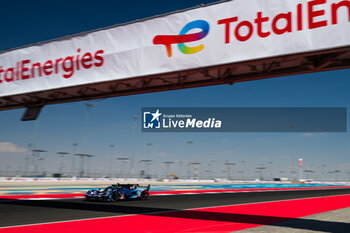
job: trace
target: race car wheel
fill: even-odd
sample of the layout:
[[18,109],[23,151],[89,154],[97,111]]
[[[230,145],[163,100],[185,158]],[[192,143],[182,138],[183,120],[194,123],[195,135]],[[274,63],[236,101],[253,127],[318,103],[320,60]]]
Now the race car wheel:
[[119,199],[119,195],[115,192],[116,193],[113,193],[111,197],[112,201],[117,201]]
[[149,195],[148,196],[148,192],[147,194],[144,190],[140,195],[139,199],[142,200],[143,200],[147,199]]

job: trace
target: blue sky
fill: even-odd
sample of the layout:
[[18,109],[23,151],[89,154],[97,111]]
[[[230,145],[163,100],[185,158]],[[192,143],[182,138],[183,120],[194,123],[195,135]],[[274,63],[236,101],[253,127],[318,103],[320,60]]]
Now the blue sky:
[[[140,115],[141,108],[154,106],[165,107],[345,107],[350,108],[350,94],[348,90],[350,85],[350,70],[336,71],[284,77],[241,83],[232,86],[224,85],[114,98],[94,101],[90,114],[86,152],[95,155],[91,162],[93,171],[100,172],[108,167],[109,156],[111,152],[110,144],[116,145],[113,152],[114,157],[130,157],[132,144],[133,120],[131,115]],[[208,168],[209,161],[216,160],[213,165],[215,176],[225,176],[223,163],[227,160],[237,163],[232,174],[238,176],[237,171],[242,170],[251,176],[257,176],[254,169],[262,164],[270,166],[272,175],[289,174],[290,164],[296,164],[296,158],[304,157],[306,168],[319,169],[324,163],[329,171],[338,169],[343,172],[338,176],[349,180],[350,164],[350,133],[316,133],[310,134],[272,133],[142,133],[138,123],[134,148],[135,160],[152,159],[156,161],[152,166],[153,171],[159,175],[163,174],[165,166],[162,161],[199,161],[202,176]],[[0,17],[1,36],[0,40],[0,50],[16,47],[126,22],[186,8],[215,1],[198,0],[194,1],[152,1],[152,5],[146,1],[59,1],[55,2],[41,1],[30,2],[24,1],[9,1],[1,7],[4,9]],[[43,109],[39,121],[37,147],[47,150],[43,166],[46,170],[57,171],[59,162],[56,152],[61,151],[72,152],[72,143],[77,143],[76,152],[82,152],[83,137],[86,108],[83,102],[71,103],[47,106]],[[27,146],[34,141],[35,122],[21,122],[20,118],[24,109],[0,111],[0,147],[1,169],[17,170],[24,167]],[[176,171],[180,176],[185,174],[185,168],[177,164]],[[116,170],[120,170],[121,166],[115,158],[113,164]],[[65,160],[65,167],[69,167],[71,160],[68,156]],[[139,171],[142,166],[135,162]],[[194,141],[190,146],[186,141]]]

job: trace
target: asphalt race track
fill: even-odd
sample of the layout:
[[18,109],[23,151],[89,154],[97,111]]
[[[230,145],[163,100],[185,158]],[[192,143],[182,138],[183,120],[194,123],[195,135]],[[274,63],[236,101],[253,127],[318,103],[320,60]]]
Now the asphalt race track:
[[261,192],[239,193],[208,194],[186,195],[152,196],[147,201],[140,201],[136,200],[102,203],[104,202],[88,202],[81,199],[66,199],[44,200],[0,200],[0,227],[12,226],[52,222],[102,217],[126,215],[150,213],[157,213],[169,211],[206,207],[230,205],[272,201],[316,197],[331,196],[335,195],[350,194],[350,189],[336,189],[332,190],[311,190],[295,191]]

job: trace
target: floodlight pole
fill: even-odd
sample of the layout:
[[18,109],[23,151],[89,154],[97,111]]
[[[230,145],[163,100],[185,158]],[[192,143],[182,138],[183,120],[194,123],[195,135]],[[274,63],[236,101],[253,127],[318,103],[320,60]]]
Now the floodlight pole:
[[63,161],[64,155],[71,154],[68,152],[58,152],[56,153],[60,155],[60,163],[59,170],[60,174],[63,174]]
[[255,168],[261,171],[259,171],[260,175],[260,179],[263,180],[263,179],[262,171],[267,168],[262,165],[263,166],[259,167]]
[[92,103],[85,103],[86,109],[86,118],[84,130],[83,149],[83,153],[86,153],[87,140],[88,130],[88,126],[89,118],[90,108],[94,106]]
[[169,174],[170,170],[170,165],[173,164],[174,164],[174,162],[168,161],[164,162],[162,162],[166,165],[165,178],[168,178],[168,175],[166,175],[168,171]]
[[113,149],[115,146],[116,145],[112,144],[110,146],[111,150],[110,148],[110,155],[108,167],[108,177],[111,178],[112,176],[112,166],[113,160],[112,162],[113,153]]
[[149,170],[151,169],[148,167],[152,166],[150,165],[152,161],[151,157],[152,159],[151,146],[154,144],[150,143],[145,144],[147,145],[148,149],[148,158],[149,162],[147,163],[148,169],[147,169],[149,173],[148,175],[152,176],[151,175]]
[[37,173],[38,167],[39,154],[43,152],[48,152],[45,150],[37,149],[33,149],[32,152],[34,156],[34,162],[35,160],[34,167],[34,175]]
[[91,155],[87,155],[87,157],[86,155],[87,159],[86,168],[87,166],[86,171],[86,175],[89,176],[89,174],[91,178],[90,169],[90,159],[95,156]]
[[194,167],[194,179],[198,179],[199,181],[199,172],[198,165],[202,164],[198,162],[193,162],[191,163]]
[[[152,160],[147,160],[149,159],[145,160],[141,160],[140,163],[143,163],[141,162],[145,163],[146,168],[145,169],[145,176],[147,176],[147,172],[149,172],[149,164],[153,163],[152,162]],[[149,173],[148,175],[150,175]]]
[[135,171],[134,167],[134,163],[135,149],[134,149],[136,138],[137,121],[139,118],[139,116],[135,115],[133,115],[132,118],[134,119],[133,124],[132,140],[131,144],[132,142],[131,149],[131,172],[133,176]]
[[77,153],[79,154],[75,154],[75,155],[80,157],[80,162],[81,160],[80,165],[80,172],[79,177],[83,177],[84,175],[84,163],[85,157],[94,157],[91,155],[89,155],[85,153]]
[[32,150],[31,167],[33,168],[29,170],[32,170],[32,175],[37,175],[34,173],[37,173],[37,156],[36,151],[35,151],[37,146],[37,142],[39,123],[39,119],[37,119],[36,121],[35,119],[34,133],[33,142],[31,146],[33,148]]
[[[43,172],[45,172],[44,163],[45,157],[41,157],[37,159],[39,160],[37,161],[43,161],[42,164],[42,174],[46,174]],[[40,163],[39,163],[38,167],[40,168],[40,165],[39,167]]]
[[185,176],[185,174],[183,174],[183,167],[184,161],[181,160],[177,162],[179,165],[178,177],[181,177],[183,175],[184,178]]
[[191,146],[189,145],[193,144],[193,141],[190,140],[186,142],[189,146],[188,151],[188,162],[189,160],[187,175],[189,180],[191,176]]
[[233,166],[236,164],[232,162],[225,161],[225,164],[227,168],[228,178],[228,180],[231,180],[231,166],[230,168],[231,164]]
[[76,146],[78,145],[77,143],[73,143],[72,146],[72,156],[71,171],[71,175],[73,178],[75,171],[75,160]]
[[123,173],[124,168],[123,170],[124,164],[124,162],[126,162],[130,160],[130,158],[118,158],[116,159],[121,161],[121,165],[120,176],[122,179],[124,174]]
[[30,174],[29,163],[30,165],[30,157],[31,153],[30,153],[32,145],[30,142],[28,145],[28,150],[26,154],[27,154],[25,160],[25,166],[24,171],[25,169],[24,174],[25,176],[29,176]]

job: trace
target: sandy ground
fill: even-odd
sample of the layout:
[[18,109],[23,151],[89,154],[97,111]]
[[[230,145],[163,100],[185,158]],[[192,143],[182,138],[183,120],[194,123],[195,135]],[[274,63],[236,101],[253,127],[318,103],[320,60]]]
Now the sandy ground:
[[263,226],[240,231],[237,232],[241,233],[303,233],[317,233],[321,232],[342,233],[350,233],[350,208],[346,208],[327,212],[296,219],[270,225]]

